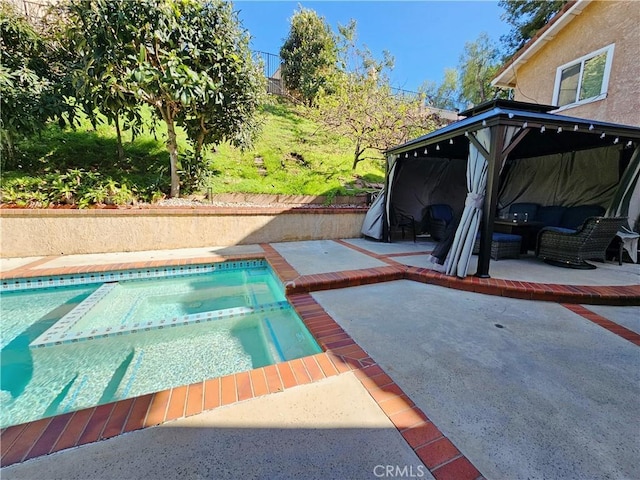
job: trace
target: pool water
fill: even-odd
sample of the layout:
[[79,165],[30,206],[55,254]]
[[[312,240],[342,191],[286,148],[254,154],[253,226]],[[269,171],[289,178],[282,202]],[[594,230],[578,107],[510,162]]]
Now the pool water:
[[12,425],[201,381],[317,353],[321,350],[291,306],[287,303],[282,288],[267,266],[166,278],[146,279],[2,292],[0,296],[1,334],[1,427]]

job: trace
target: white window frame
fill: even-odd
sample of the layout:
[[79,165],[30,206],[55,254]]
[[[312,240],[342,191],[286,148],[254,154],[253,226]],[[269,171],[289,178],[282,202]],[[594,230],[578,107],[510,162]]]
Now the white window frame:
[[611,44],[607,46],[592,52],[572,61],[558,67],[556,73],[555,84],[553,98],[553,105],[558,105],[560,92],[560,85],[562,73],[565,69],[575,65],[580,64],[580,76],[578,80],[577,94],[580,92],[582,83],[585,62],[590,59],[606,52],[607,53],[601,91],[599,95],[585,99],[576,101],[559,107],[556,111],[560,111],[577,106],[597,101],[606,98],[615,44]]

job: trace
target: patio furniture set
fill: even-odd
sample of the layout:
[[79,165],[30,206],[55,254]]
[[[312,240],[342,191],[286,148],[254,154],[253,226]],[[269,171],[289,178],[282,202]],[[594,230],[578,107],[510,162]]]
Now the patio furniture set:
[[[534,251],[536,256],[550,264],[565,267],[585,269],[597,268],[585,260],[606,261],[607,250],[615,243],[616,236],[626,222],[626,218],[616,217],[604,217],[605,209],[598,205],[583,205],[570,207],[558,206],[544,206],[534,203],[514,203],[498,219],[494,220],[494,230],[491,246],[491,258],[495,260],[506,258],[518,258],[529,251]],[[434,240],[442,241],[447,227],[454,219],[452,208],[444,203],[428,206],[423,226],[424,231],[428,232]],[[404,215],[398,225],[402,230],[404,239],[404,228],[411,228],[415,242],[417,227],[413,218]],[[480,248],[480,237],[478,233],[472,253],[477,254]],[[622,261],[622,243],[617,255],[621,265]]]

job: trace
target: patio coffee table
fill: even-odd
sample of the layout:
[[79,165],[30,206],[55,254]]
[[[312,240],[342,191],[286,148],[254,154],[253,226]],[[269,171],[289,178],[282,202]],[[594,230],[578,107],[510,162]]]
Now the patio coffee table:
[[508,219],[496,219],[494,222],[494,232],[513,234],[522,236],[522,240],[520,248],[520,253],[525,254],[530,250],[535,250],[538,232],[544,227],[544,223],[536,221],[516,221]]

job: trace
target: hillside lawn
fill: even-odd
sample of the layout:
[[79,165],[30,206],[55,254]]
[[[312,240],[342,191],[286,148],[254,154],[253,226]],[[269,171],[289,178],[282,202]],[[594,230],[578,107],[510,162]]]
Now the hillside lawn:
[[[141,201],[152,202],[164,198],[169,190],[169,157],[164,144],[166,138],[164,124],[160,122],[145,127],[144,131],[132,140],[131,130],[123,129],[125,161],[118,161],[116,150],[116,132],[113,126],[101,121],[95,130],[85,118],[76,129],[51,124],[45,131],[17,143],[18,156],[11,163],[4,161],[1,180],[2,202],[26,206],[43,206],[61,203],[77,204],[80,197],[84,198],[84,206],[101,202],[105,191],[120,191],[121,195],[111,196],[112,203],[125,204]],[[373,190],[384,181],[384,162],[380,154],[370,153],[378,158],[360,162],[356,170],[352,170],[354,146],[349,140],[321,130],[317,125],[302,116],[298,108],[277,97],[272,97],[261,109],[262,132],[252,148],[244,151],[225,144],[205,153],[206,169],[201,182],[192,189],[183,184],[181,195],[202,196],[208,193],[251,193],[293,195],[323,195],[331,198],[337,195],[352,195]],[[182,158],[190,149],[184,132],[179,131],[179,151]],[[60,177],[72,186],[61,187]],[[86,188],[80,192],[80,185],[84,182]],[[147,111],[144,117],[152,119]]]

